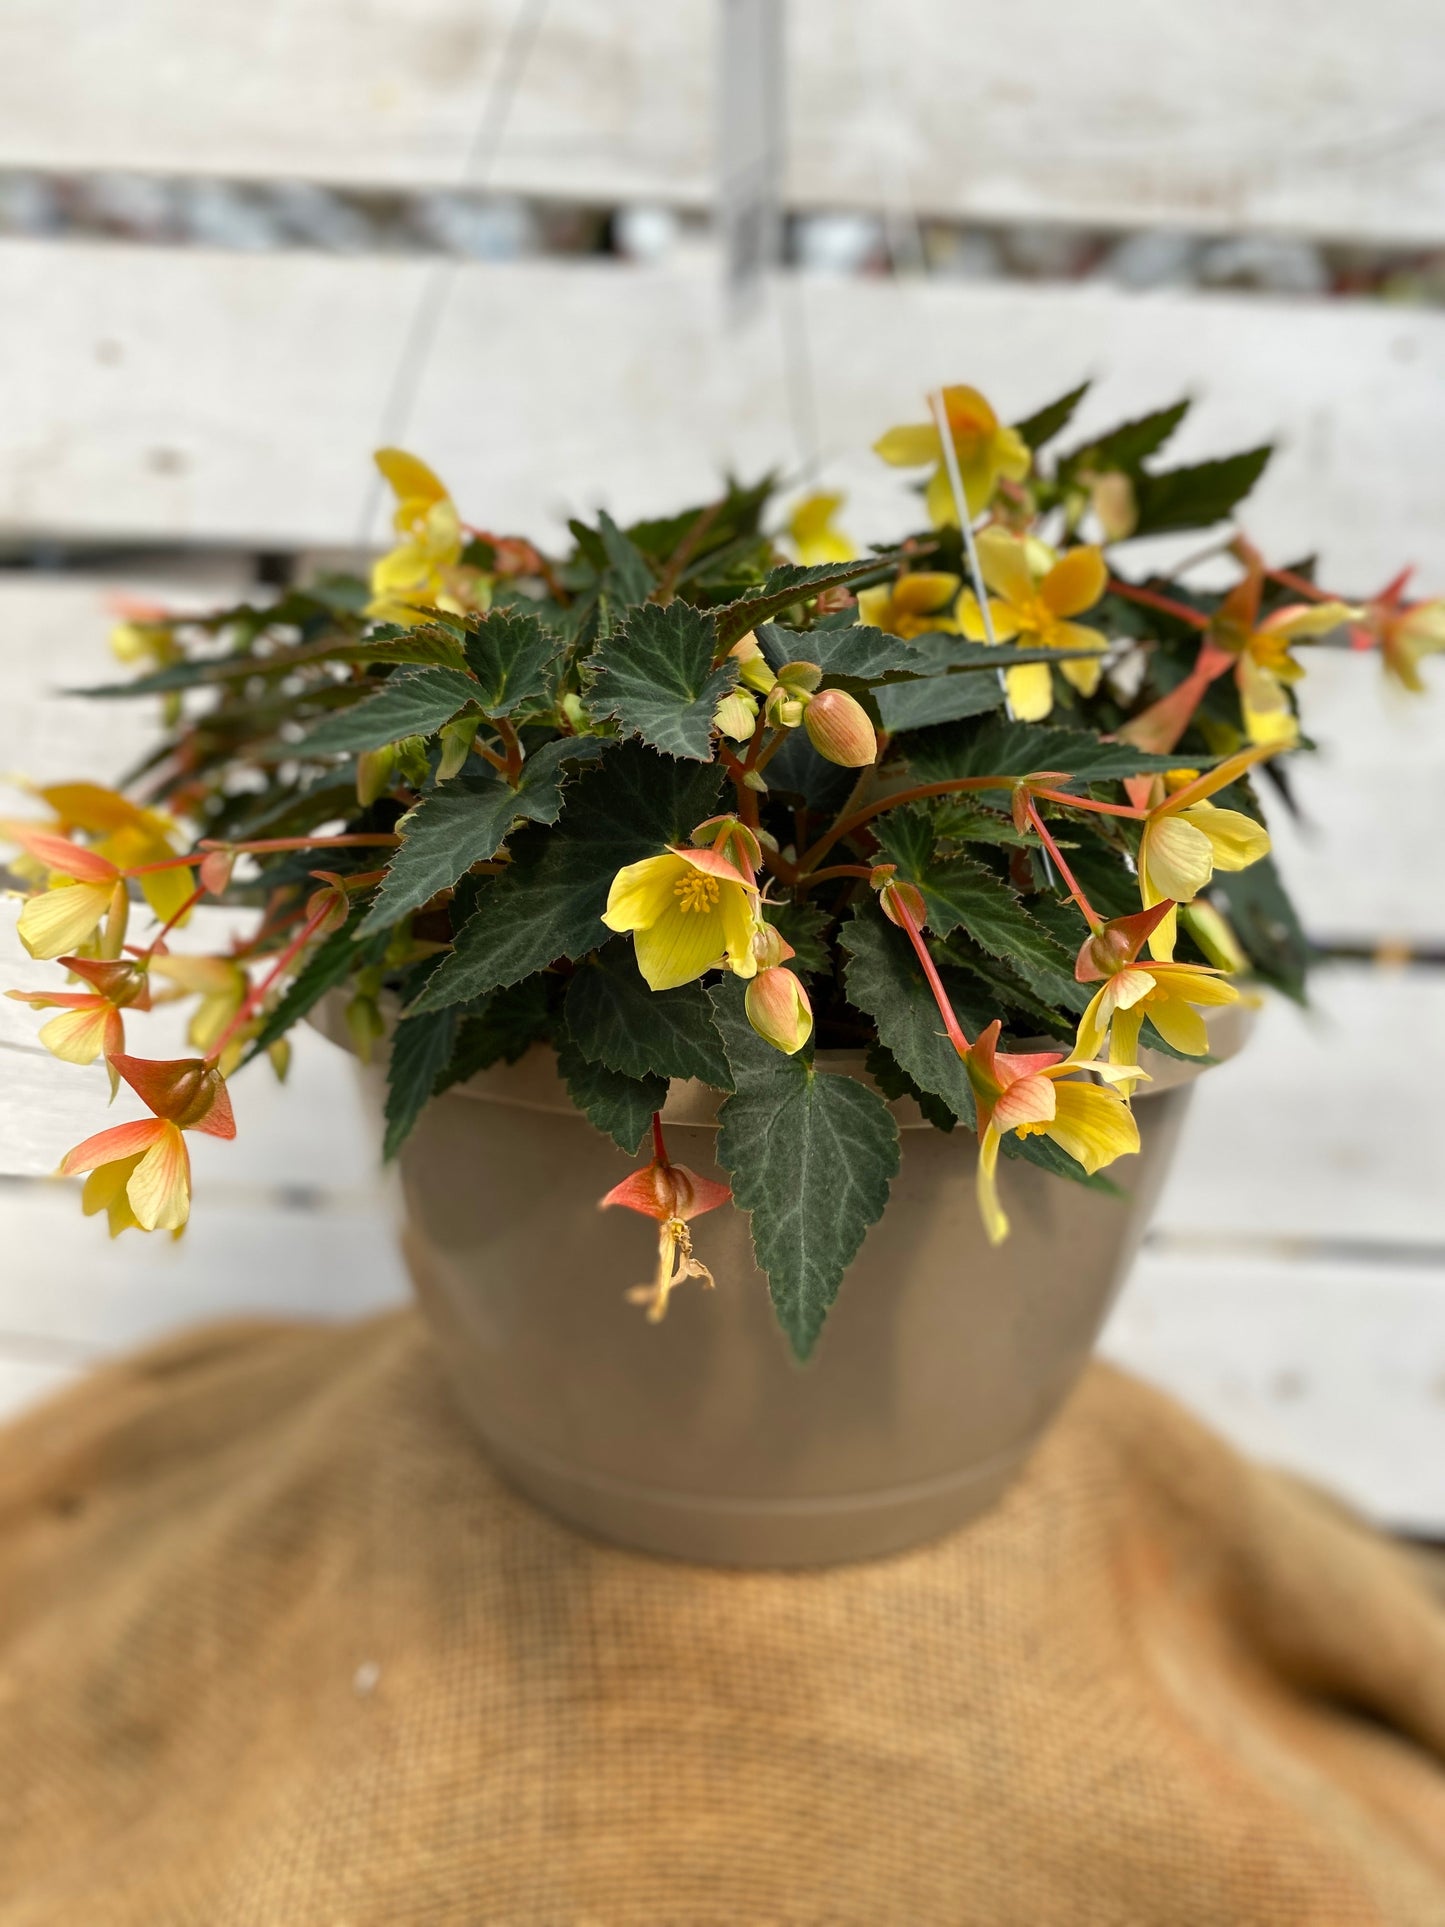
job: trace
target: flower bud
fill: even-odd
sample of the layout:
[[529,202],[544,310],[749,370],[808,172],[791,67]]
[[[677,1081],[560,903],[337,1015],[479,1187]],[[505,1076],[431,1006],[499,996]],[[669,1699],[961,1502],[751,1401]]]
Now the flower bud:
[[723,736],[735,741],[744,741],[752,735],[757,717],[757,703],[755,697],[743,689],[735,689],[719,703],[714,713],[714,725]]
[[457,719],[443,726],[439,733],[441,751],[437,771],[437,781],[444,782],[456,775],[466,762],[481,722],[480,716]]
[[922,931],[926,922],[926,904],[921,892],[915,885],[896,879],[896,865],[875,865],[870,877],[870,886],[880,893],[880,903],[885,916],[900,928],[906,927],[899,912],[900,906],[918,930]]
[[878,748],[875,730],[861,704],[844,690],[830,687],[810,699],[804,717],[804,726],[814,749],[828,761],[844,767],[863,768],[875,763]]
[[311,894],[307,901],[306,912],[308,920],[319,919],[314,935],[323,937],[331,934],[345,924],[350,908],[350,903],[343,878],[334,873],[315,871],[311,875],[324,886]]
[[822,671],[818,664],[805,660],[796,660],[785,664],[778,672],[777,680],[791,697],[807,697],[817,690],[822,678]]
[[774,925],[763,923],[753,934],[753,949],[756,960],[761,969],[773,968],[794,957],[796,952]]
[[1203,899],[1198,899],[1179,908],[1181,922],[1212,965],[1231,974],[1248,970],[1249,960],[1229,920],[1209,902]]
[[760,971],[749,984],[745,996],[745,1011],[751,1026],[767,1043],[784,1054],[793,1055],[806,1043],[812,1031],[813,1021],[809,1000],[799,980],[787,968],[771,967]]
[[236,858],[235,853],[228,850],[210,850],[204,857],[199,865],[198,880],[210,894],[220,896],[229,887]]
[[804,699],[789,697],[783,685],[778,683],[767,698],[766,707],[767,720],[771,726],[792,729],[796,728],[803,722],[805,703]]
[[729,656],[740,664],[739,676],[742,684],[754,693],[765,695],[774,687],[777,679],[754,635],[751,631],[730,649]]
[[378,749],[362,752],[358,758],[356,776],[356,791],[359,804],[365,809],[374,803],[389,790],[398,759],[397,745],[390,744]]
[[762,864],[762,848],[757,834],[734,815],[723,814],[700,823],[691,831],[690,842],[696,847],[712,847],[747,875],[756,871]]
[[154,1114],[188,1130],[208,1122],[211,1135],[234,1136],[234,1126],[227,1089],[218,1068],[199,1059],[148,1060],[115,1053],[109,1060],[121,1077],[134,1089]]

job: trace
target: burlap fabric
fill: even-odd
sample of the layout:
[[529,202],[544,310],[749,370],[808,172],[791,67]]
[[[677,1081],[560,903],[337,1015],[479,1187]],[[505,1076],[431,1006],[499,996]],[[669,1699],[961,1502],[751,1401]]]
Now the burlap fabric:
[[9,1431],[0,1454],[0,1921],[4,1927],[453,1923],[1181,1923],[1445,1923],[1445,1620],[1400,1554],[1287,1481],[1248,1466],[1158,1395],[1096,1367],[1012,1496],[974,1528],[904,1558],[817,1574],[730,1574],[655,1561],[587,1542],[511,1495],[488,1470],[450,1408],[420,1324],[408,1314],[348,1329],[230,1327],[171,1343],[98,1376]]

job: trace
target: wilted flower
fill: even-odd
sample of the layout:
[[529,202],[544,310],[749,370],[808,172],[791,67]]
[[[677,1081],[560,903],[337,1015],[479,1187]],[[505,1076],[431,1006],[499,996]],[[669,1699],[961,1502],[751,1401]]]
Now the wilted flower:
[[[1094,653],[1084,658],[1066,656],[1058,665],[1066,678],[1085,696],[1093,694],[1101,676],[1100,654],[1108,647],[1108,638],[1098,630],[1067,620],[1097,604],[1108,584],[1108,571],[1101,552],[1093,546],[1076,546],[1057,558],[1044,544],[1030,544],[997,528],[987,528],[977,538],[980,569],[991,595],[989,609],[995,641]],[[1048,716],[1053,706],[1052,668],[1048,663],[1018,665],[1005,672],[1010,703],[1018,719],[1032,721]],[[970,589],[959,595],[957,612],[962,633],[971,640],[985,641],[987,633],[978,600]],[[1036,574],[1033,561],[1042,565]]]
[[199,1060],[148,1060],[116,1055],[113,1066],[154,1112],[152,1117],[99,1132],[67,1153],[60,1166],[61,1176],[89,1173],[81,1198],[86,1216],[105,1209],[112,1237],[129,1228],[179,1232],[188,1220],[190,1200],[190,1160],[183,1133],[190,1130],[232,1139],[236,1131],[228,1093],[219,1071]]
[[652,990],[659,991],[692,981],[713,968],[724,968],[745,979],[755,975],[754,935],[760,924],[757,889],[731,861],[715,850],[671,848],[667,853],[622,867],[613,879],[602,920],[612,931],[634,932],[638,968]]
[[715,1284],[711,1272],[694,1257],[688,1221],[728,1203],[732,1195],[728,1185],[701,1177],[686,1167],[669,1162],[663,1145],[659,1120],[654,1116],[655,1159],[613,1188],[598,1202],[601,1209],[619,1205],[654,1219],[659,1224],[658,1263],[653,1282],[628,1290],[628,1302],[646,1306],[648,1322],[658,1322],[665,1316],[671,1291],[687,1277],[696,1277],[709,1289]]
[[[962,384],[942,389],[943,405],[970,514],[977,516],[988,507],[1000,478],[1020,480],[1028,474],[1032,460],[1030,449],[1015,429],[1001,424],[993,408],[978,390]],[[926,509],[934,526],[957,526],[958,518],[937,425],[933,421],[891,428],[874,446],[875,452],[891,465],[903,467],[935,465],[926,490]]]

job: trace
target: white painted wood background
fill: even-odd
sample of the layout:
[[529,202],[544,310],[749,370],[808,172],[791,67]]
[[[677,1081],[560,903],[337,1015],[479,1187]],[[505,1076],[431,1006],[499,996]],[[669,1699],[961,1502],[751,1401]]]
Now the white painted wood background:
[[[1278,435],[1283,451],[1250,513],[1250,528],[1279,556],[1320,542],[1331,582],[1360,593],[1413,559],[1423,592],[1445,590],[1445,314],[1385,306],[1056,286],[788,278],[740,335],[724,329],[716,264],[702,246],[649,269],[598,260],[458,267],[408,439],[442,470],[473,521],[554,534],[567,513],[605,502],[624,517],[706,494],[724,466],[784,465],[850,489],[849,526],[872,535],[903,527],[906,496],[865,448],[939,377],[975,379],[1015,414],[1094,373],[1093,424],[1195,391],[1204,399],[1177,444],[1187,458]],[[233,548],[235,566],[157,564],[138,579],[0,573],[0,772],[118,774],[145,740],[144,712],[57,701],[54,689],[106,673],[107,598],[118,588],[202,601],[235,593],[255,549],[344,549],[356,543],[384,393],[430,267],[417,261],[182,250],[117,243],[0,241],[0,537]],[[1429,0],[1384,0],[1362,34],[1357,10],[1332,0],[1301,23],[1282,0],[1190,0],[1163,13],[1139,0],[1096,0],[1087,13],[1028,0],[972,32],[968,10],[906,0],[887,9],[886,49],[869,48],[883,10],[852,0],[794,0],[791,203],[875,207],[905,172],[922,207],[944,214],[1287,231],[1366,241],[1445,242],[1441,35]],[[1433,1086],[1445,1057],[1445,972],[1353,966],[1321,974],[1311,1015],[1271,1004],[1247,1056],[1205,1079],[1153,1238],[1110,1324],[1107,1350],[1182,1395],[1244,1444],[1314,1476],[1396,1526],[1445,1534],[1445,1134]],[[0,167],[118,168],[420,188],[454,181],[509,9],[496,0],[218,0],[180,15],[174,0],[11,0],[0,12]],[[106,1237],[44,1173],[95,1121],[94,1082],[35,1051],[40,1015],[0,1002],[0,1405],[19,1403],[116,1348],[190,1320],[244,1307],[345,1316],[402,1294],[383,1185],[339,1053],[305,1034],[287,1093],[254,1072],[237,1089],[238,1143],[199,1145],[197,1219],[182,1243]],[[704,205],[710,190],[712,6],[553,3],[494,180],[525,192]],[[1281,852],[1312,930],[1356,942],[1445,940],[1445,854],[1405,826],[1445,822],[1444,699],[1393,705],[1371,662],[1313,655],[1305,701],[1327,754],[1297,776],[1313,835],[1275,821]],[[796,429],[799,345],[809,350],[818,447]]]

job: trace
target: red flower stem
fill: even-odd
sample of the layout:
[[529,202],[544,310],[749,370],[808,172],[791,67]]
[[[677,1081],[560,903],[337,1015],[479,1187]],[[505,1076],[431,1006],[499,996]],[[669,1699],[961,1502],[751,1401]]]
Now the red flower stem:
[[810,886],[835,879],[848,878],[871,880],[872,872],[869,866],[857,864],[839,864],[809,873],[805,881]]
[[[314,848],[359,847],[395,847],[402,839],[394,833],[350,833],[336,836],[259,839],[236,842],[219,839],[201,839],[197,847],[202,851],[222,850],[238,854],[258,854]],[[194,862],[200,860],[194,857],[184,860]]]
[[176,925],[183,920],[208,892],[203,884],[195,889],[157,932],[145,949],[138,954],[138,964],[146,965],[165,938]]
[[271,970],[261,979],[250,986],[239,1008],[208,1054],[206,1062],[212,1065],[217,1063],[232,1039],[258,1009],[271,987],[315,934],[333,913],[334,903],[328,899],[306,922],[296,936],[283,950]]
[[1171,598],[1150,590],[1132,585],[1111,577],[1109,581],[1109,590],[1124,599],[1169,615],[1201,631],[1209,627],[1209,618],[1198,611]]
[[494,724],[505,751],[504,773],[509,786],[515,789],[520,781],[523,762],[523,754],[519,738],[511,722],[506,717],[497,717]]
[[952,779],[911,787],[855,811],[841,819],[800,857],[798,867],[799,873],[806,873],[834,844],[885,810],[945,794],[993,788],[1011,788],[1017,778],[988,776]]
[[653,1112],[651,1120],[651,1127],[655,1161],[665,1169],[671,1168],[663,1135],[661,1116],[660,1112]]
[[1336,600],[1329,593],[1307,579],[1288,570],[1266,568],[1265,575],[1282,586],[1291,589],[1308,599],[1322,602]]
[[1094,911],[1085,894],[1075,879],[1056,842],[1049,832],[1030,795],[1026,804],[1028,818],[1092,932],[1098,932],[1102,921]]
[[907,934],[918,958],[951,1042],[961,1058],[966,1054],[971,1046],[958,1020],[925,942],[920,928],[897,891],[889,891],[889,900],[894,916]]
[[1030,788],[1029,795],[1082,811],[1100,813],[1131,819],[1143,819],[1148,815],[1148,811],[1129,806],[1109,803],[1090,798],[1044,788]]

